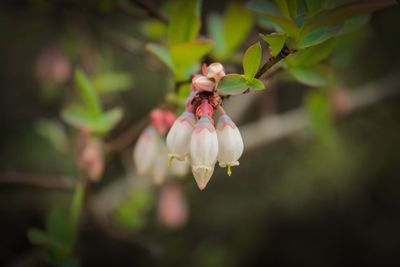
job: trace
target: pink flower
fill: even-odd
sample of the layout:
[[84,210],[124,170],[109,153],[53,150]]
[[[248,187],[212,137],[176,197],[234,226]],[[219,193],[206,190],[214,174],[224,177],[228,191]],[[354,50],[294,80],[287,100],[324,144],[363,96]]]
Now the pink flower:
[[159,140],[159,136],[156,131],[152,126],[148,126],[140,136],[135,146],[133,153],[134,162],[136,166],[138,173],[142,175],[149,171],[153,164],[156,156],[158,145]]
[[215,79],[216,82],[219,82],[225,75],[224,68],[222,64],[218,63],[212,63],[207,67],[206,74],[207,78],[210,78]]
[[190,145],[190,149],[192,165],[192,171],[200,190],[203,190],[206,186],[211,176],[217,159],[218,149],[218,144],[217,135],[214,127],[210,121],[208,117],[202,117],[196,124],[191,138]]
[[213,91],[215,86],[215,82],[212,81],[206,77],[201,75],[195,75],[192,79],[192,84],[194,88],[194,89],[199,90],[211,92]]
[[219,118],[217,127],[218,145],[219,146],[218,157],[219,165],[222,167],[228,167],[227,173],[230,177],[231,174],[231,166],[235,166],[239,165],[239,159],[243,152],[244,147],[242,138],[240,133],[237,127],[228,115],[224,114]]
[[152,171],[153,176],[155,184],[159,185],[163,183],[168,173],[168,156],[167,149],[164,143],[165,142],[160,142],[157,153],[155,157],[154,165]]
[[175,158],[179,160],[184,160],[189,153],[190,143],[190,139],[192,134],[195,121],[192,113],[186,111],[180,115],[176,120],[172,126],[167,136],[166,140],[169,151],[169,155],[171,158]]

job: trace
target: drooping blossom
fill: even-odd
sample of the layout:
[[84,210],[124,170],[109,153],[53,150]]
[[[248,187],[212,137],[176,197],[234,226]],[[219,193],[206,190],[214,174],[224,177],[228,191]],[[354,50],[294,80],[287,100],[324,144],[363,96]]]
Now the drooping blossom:
[[183,161],[176,160],[171,162],[170,166],[170,170],[172,174],[178,177],[182,177],[186,175],[188,173],[189,167],[189,161],[186,157]]
[[154,182],[159,185],[163,183],[165,180],[168,173],[168,152],[166,147],[164,143],[164,141],[160,141],[158,148],[157,154],[156,154],[154,162],[153,171]]
[[188,217],[188,207],[187,202],[181,188],[178,184],[165,184],[161,189],[158,205],[157,215],[160,221],[163,225],[171,229],[176,229],[183,226],[186,222]]
[[220,167],[227,167],[227,172],[230,177],[231,174],[231,166],[235,166],[239,165],[239,159],[243,152],[244,146],[242,138],[238,128],[237,127],[228,115],[224,114],[219,118],[217,126],[218,145],[219,149],[218,154],[218,159]]
[[142,175],[149,171],[153,164],[156,156],[158,147],[159,137],[156,131],[153,126],[148,126],[140,136],[136,144],[134,149],[133,156],[136,167],[139,174]]
[[217,135],[214,127],[208,117],[202,117],[196,124],[191,138],[190,145],[190,151],[192,166],[192,171],[198,185],[201,190],[203,190],[207,184],[210,178],[214,168],[217,159],[218,149],[218,144]]
[[174,158],[180,160],[184,160],[189,153],[191,135],[192,135],[194,124],[195,122],[193,113],[185,111],[178,117],[172,126],[167,136],[166,140],[169,151],[169,155],[172,159]]

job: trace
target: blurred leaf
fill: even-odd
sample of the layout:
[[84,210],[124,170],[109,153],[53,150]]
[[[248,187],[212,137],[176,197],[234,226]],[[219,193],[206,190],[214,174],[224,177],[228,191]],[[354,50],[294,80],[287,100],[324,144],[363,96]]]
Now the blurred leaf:
[[50,120],[42,119],[37,122],[35,126],[36,130],[41,136],[49,141],[54,147],[60,151],[64,152],[67,150],[68,144],[68,139],[63,126],[58,122]]
[[243,6],[233,1],[229,3],[223,18],[223,35],[225,50],[223,54],[218,55],[218,60],[223,60],[229,57],[232,53],[236,51],[246,39],[252,28],[253,22],[253,17],[252,13]]
[[256,13],[262,16],[263,16],[276,25],[285,32],[291,37],[295,39],[297,39],[297,38],[299,34],[299,30],[295,23],[290,19],[286,17],[282,16],[278,13],[277,13],[275,8],[271,7],[269,4],[260,2],[258,1],[254,1],[256,2],[250,2],[247,6],[248,8],[252,10]]
[[332,127],[332,115],[330,103],[327,94],[323,93],[319,91],[315,91],[306,96],[305,106],[309,119],[312,132],[323,138],[329,137],[331,135]]
[[82,69],[78,68],[75,72],[75,83],[79,93],[86,106],[87,107],[89,112],[93,115],[97,115],[101,114],[102,110],[100,100],[95,90],[94,89],[92,84]]
[[330,26],[319,28],[312,32],[306,35],[302,38],[301,39],[298,46],[299,49],[302,49],[317,45],[322,43],[330,39],[335,36],[339,33],[341,29],[341,25],[333,25],[335,26]]
[[145,226],[146,221],[146,217],[151,208],[153,201],[153,196],[152,192],[148,189],[141,189],[143,190],[133,192],[131,196],[127,200],[123,202],[117,207],[116,212],[116,221],[122,226],[133,229],[139,229]]
[[[253,1],[249,2],[246,6],[251,10],[258,13],[262,12],[272,14],[279,16],[280,14],[276,7],[276,6],[269,2],[263,1],[257,0],[259,1]],[[260,25],[268,29],[273,29],[276,31],[282,31],[282,28],[277,25],[269,19],[265,17],[258,17],[257,20]]]
[[172,6],[171,9],[170,22],[168,26],[168,35],[169,45],[174,45],[180,43],[184,43],[189,42],[195,39],[199,32],[201,24],[200,12],[201,4],[201,0],[175,0],[171,2]]
[[328,81],[323,72],[315,68],[291,68],[290,67],[289,72],[295,79],[304,84],[311,86],[322,86],[326,85]]
[[271,33],[273,34],[266,35],[260,34],[260,36],[264,41],[268,43],[270,48],[271,56],[276,57],[281,51],[285,44],[286,39],[286,35],[283,33]]
[[330,56],[334,47],[334,40],[330,40],[317,45],[309,47],[305,49],[299,51],[295,54],[285,59],[291,67],[309,67],[313,66],[318,63]]
[[148,51],[154,55],[160,60],[173,72],[175,72],[175,68],[170,55],[168,49],[160,45],[153,43],[149,43],[151,44],[147,44],[146,47],[147,51]]
[[108,72],[110,73],[105,73],[95,76],[93,80],[93,85],[97,92],[101,93],[105,93],[117,91],[124,91],[128,89],[133,85],[133,81],[134,81],[131,75],[124,73]]
[[298,14],[297,9],[298,9],[297,4],[297,0],[286,0],[287,2],[287,4],[289,11],[290,16],[294,21],[297,17],[297,12]]
[[215,45],[213,50],[212,52],[212,56],[221,61],[224,57],[226,52],[226,48],[224,34],[223,22],[221,18],[218,14],[212,14],[208,17],[207,22],[207,30],[211,38],[215,41]]
[[41,230],[32,228],[34,229],[28,229],[28,237],[31,243],[39,245],[45,245],[50,246],[54,248],[61,249],[63,248],[62,244],[57,240],[50,236],[45,232]]
[[225,95],[234,95],[241,94],[248,89],[247,81],[246,80],[242,75],[238,74],[229,74],[225,76],[224,76],[217,86],[217,91]]
[[374,1],[356,2],[342,5],[333,9],[322,12],[317,16],[308,21],[307,22],[303,30],[303,33],[308,33],[322,27],[329,26],[339,23],[342,23],[348,19],[366,14],[380,9],[394,4],[394,1],[390,0],[382,0],[378,1]]
[[96,134],[103,135],[113,128],[116,124],[122,117],[122,110],[119,108],[115,108],[110,111],[105,112],[101,115],[97,116],[94,116],[86,111],[86,109],[81,106],[77,105],[72,105],[62,110],[62,116],[65,121],[71,125],[77,128],[87,128],[91,130]]
[[252,80],[257,72],[258,69],[261,61],[261,46],[259,42],[257,42],[248,48],[245,53],[243,57],[243,62],[244,76],[246,80]]
[[157,20],[147,20],[149,21],[142,22],[140,26],[140,31],[146,36],[152,39],[159,39],[166,35],[167,29],[166,25],[163,23]]
[[287,18],[290,18],[289,8],[287,3],[286,0],[274,0],[275,3],[278,8],[281,15]]
[[364,15],[353,18],[346,21],[341,29],[339,34],[346,34],[353,31],[366,24],[369,20],[371,15],[369,14],[365,15]]
[[249,89],[260,90],[265,88],[265,86],[263,82],[260,80],[255,78],[249,81],[247,81],[247,85]]
[[173,62],[177,69],[181,69],[191,65],[196,62],[203,58],[204,56],[210,52],[214,45],[214,41],[205,39],[200,39],[187,43],[182,43],[174,45],[170,48],[170,54]]
[[305,0],[307,7],[308,10],[311,15],[316,13],[322,10],[324,6],[325,2],[325,0]]
[[61,244],[62,244],[65,250],[69,250],[72,249],[72,241],[74,232],[73,232],[67,216],[64,212],[58,209],[54,209],[56,210],[52,210],[47,219],[47,234],[56,240]]
[[76,186],[72,200],[70,208],[70,221],[74,232],[75,232],[76,228],[78,224],[81,211],[83,202],[84,194],[83,184],[79,183]]

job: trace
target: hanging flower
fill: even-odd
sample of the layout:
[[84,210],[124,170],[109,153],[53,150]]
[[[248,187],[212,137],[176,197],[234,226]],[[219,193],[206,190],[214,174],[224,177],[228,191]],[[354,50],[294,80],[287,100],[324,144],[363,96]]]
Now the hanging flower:
[[190,145],[190,151],[191,155],[192,167],[193,174],[200,189],[203,190],[207,184],[211,176],[217,159],[218,149],[218,144],[217,135],[214,127],[208,117],[202,117],[196,124],[191,138]]
[[155,184],[159,185],[163,183],[168,173],[168,154],[167,149],[164,142],[162,140],[159,144],[157,154],[156,153],[153,169],[153,175]]
[[242,138],[240,133],[237,127],[228,115],[224,114],[219,118],[217,126],[218,145],[219,149],[218,154],[218,159],[220,167],[227,167],[227,173],[230,177],[231,173],[231,166],[235,166],[239,165],[239,159],[243,152],[244,147]]
[[168,148],[170,153],[169,155],[171,159],[175,158],[179,160],[184,160],[187,155],[188,155],[190,146],[190,139],[192,134],[195,121],[192,113],[185,111],[181,116],[176,119],[169,132],[166,139]]
[[185,160],[181,161],[178,160],[176,161],[171,162],[170,170],[172,174],[176,176],[181,177],[185,176],[188,172],[189,168],[189,162],[187,158]]
[[133,152],[133,156],[136,167],[139,174],[142,175],[149,171],[152,166],[156,156],[158,143],[159,141],[159,136],[155,129],[151,126],[148,126],[145,130],[140,136],[137,142]]

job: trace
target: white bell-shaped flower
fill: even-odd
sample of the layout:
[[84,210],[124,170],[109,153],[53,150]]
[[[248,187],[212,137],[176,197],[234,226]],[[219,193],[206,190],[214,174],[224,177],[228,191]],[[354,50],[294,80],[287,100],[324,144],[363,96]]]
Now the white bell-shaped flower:
[[231,174],[231,166],[235,166],[239,165],[239,159],[243,152],[244,146],[242,138],[238,128],[237,127],[228,115],[224,114],[219,118],[217,126],[218,145],[219,145],[218,157],[219,165],[222,167],[228,167],[227,172],[230,177]]
[[164,142],[160,140],[160,142],[157,153],[155,157],[155,160],[153,168],[153,173],[154,183],[159,185],[163,183],[168,173],[168,154],[167,149]]
[[190,150],[192,166],[192,170],[197,183],[200,189],[203,190],[208,182],[212,174],[214,166],[216,162],[218,151],[218,144],[217,135],[214,127],[210,121],[208,117],[202,117],[196,124],[191,138],[190,145]]
[[189,162],[187,158],[185,160],[181,161],[176,160],[176,161],[171,162],[170,169],[171,174],[176,176],[178,177],[182,177],[186,175],[188,173],[189,169]]
[[159,140],[159,136],[155,129],[152,126],[148,126],[143,132],[140,136],[135,146],[133,153],[134,162],[138,173],[142,175],[149,171],[153,164],[155,160]]
[[194,116],[192,113],[185,111],[178,117],[172,126],[168,134],[166,139],[167,145],[169,151],[169,155],[171,159],[175,158],[179,160],[184,160],[187,155],[188,155],[190,147],[190,141],[194,126],[195,123]]
[[213,175],[215,164],[211,166],[211,169],[197,168],[193,166],[192,168],[192,172],[198,186],[200,190],[203,190],[205,188],[209,181],[212,175]]

